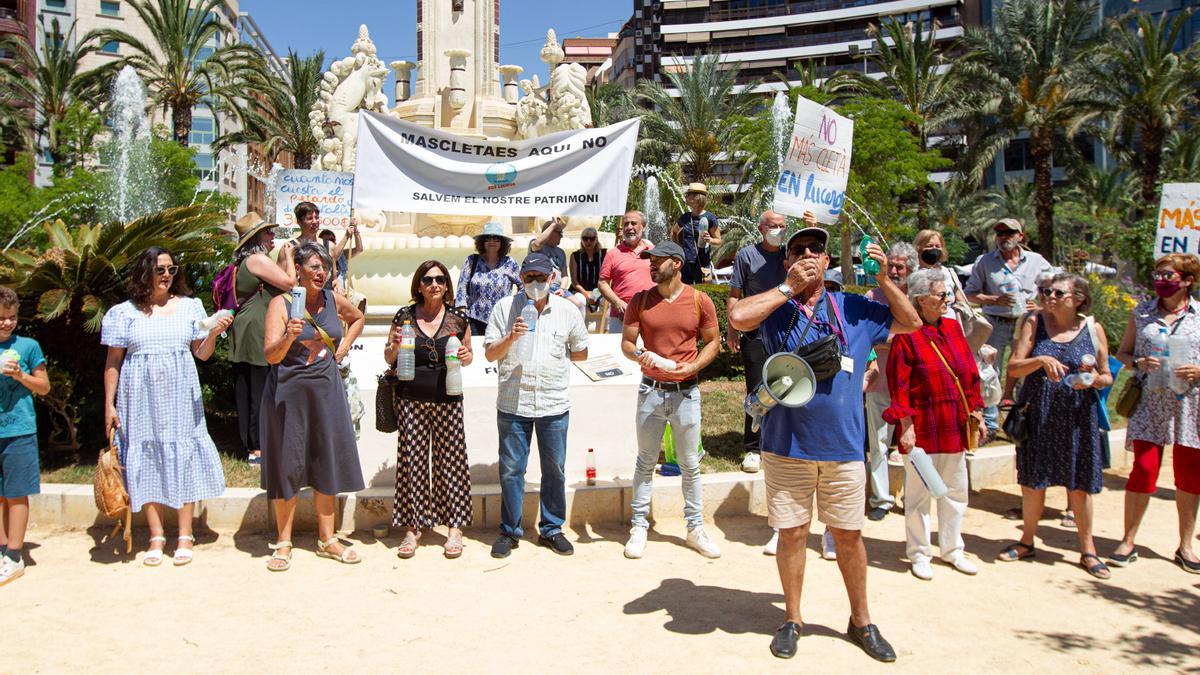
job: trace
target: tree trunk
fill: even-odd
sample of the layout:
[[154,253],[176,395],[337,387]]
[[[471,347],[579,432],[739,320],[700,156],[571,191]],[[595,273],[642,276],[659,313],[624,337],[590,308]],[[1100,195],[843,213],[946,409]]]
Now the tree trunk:
[[[924,230],[929,228],[928,208],[928,185],[924,183],[917,187],[917,218],[919,230]],[[925,153],[928,149],[928,142],[923,125],[910,125],[910,130],[918,139],[920,152]]]
[[299,156],[295,155],[293,157],[293,168],[306,170],[311,168],[313,157],[308,155]]
[[1043,128],[1030,129],[1030,149],[1034,166],[1035,200],[1035,208],[1038,236],[1037,250],[1048,260],[1053,261],[1055,246],[1052,168],[1053,149],[1052,130]]
[[173,140],[183,147],[189,147],[189,137],[192,124],[192,108],[189,106],[172,106],[173,136]]
[[1141,204],[1138,210],[1144,216],[1152,213],[1159,207],[1159,183],[1165,132],[1160,126],[1156,125],[1143,129],[1142,148],[1143,157],[1141,171]]

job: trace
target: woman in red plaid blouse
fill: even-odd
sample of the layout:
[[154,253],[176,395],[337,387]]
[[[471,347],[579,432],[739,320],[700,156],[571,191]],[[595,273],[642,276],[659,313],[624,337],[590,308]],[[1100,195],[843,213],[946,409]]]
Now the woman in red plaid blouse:
[[968,416],[975,417],[977,432],[985,433],[982,423],[983,404],[977,367],[959,322],[943,317],[952,292],[946,288],[941,270],[926,269],[910,274],[908,281],[908,293],[923,321],[923,327],[914,333],[894,336],[887,364],[887,377],[892,404],[883,413],[884,420],[898,427],[900,452],[905,456],[905,509],[907,552],[913,575],[924,580],[932,579],[930,533],[930,494],[912,466],[907,453],[914,447],[923,448],[948,488],[948,493],[938,500],[939,531],[939,552],[943,561],[964,574],[974,575],[977,567],[965,557],[961,526],[968,499],[968,482],[964,450],[968,449]]

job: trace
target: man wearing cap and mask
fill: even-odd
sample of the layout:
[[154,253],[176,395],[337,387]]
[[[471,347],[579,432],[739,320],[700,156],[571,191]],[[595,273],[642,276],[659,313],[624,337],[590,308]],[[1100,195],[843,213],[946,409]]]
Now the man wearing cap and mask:
[[818,518],[833,532],[838,564],[851,603],[848,638],[876,660],[895,661],[895,653],[870,619],[866,589],[867,557],[861,534],[865,516],[866,472],[863,457],[863,380],[873,345],[886,341],[890,334],[911,333],[922,323],[907,297],[887,275],[886,258],[877,244],[868,245],[867,253],[881,265],[876,281],[890,302],[888,307],[857,295],[824,291],[824,272],[829,267],[828,233],[820,227],[805,227],[792,236],[785,247],[786,280],[776,288],[737,301],[729,317],[735,328],[744,331],[758,329],[767,353],[797,352],[810,364],[817,380],[813,398],[802,408],[775,406],[765,416],[760,437],[770,525],[779,529],[777,564],[784,591],[786,619],[769,646],[775,657],[794,657],[802,624],[800,606],[806,555],[805,543],[812,521],[812,504],[815,495]]
[[[624,555],[635,560],[643,555],[647,540],[653,476],[666,425],[670,423],[681,474],[688,545],[710,559],[720,557],[720,550],[704,531],[699,452],[701,425],[701,400],[698,385],[698,373],[717,356],[720,348],[719,330],[714,304],[709,296],[682,282],[680,274],[684,263],[684,251],[679,245],[668,241],[640,254],[649,261],[654,287],[636,294],[631,300],[624,316],[622,351],[626,357],[639,363],[643,374],[636,413],[638,452],[633,481],[632,526]],[[645,350],[637,348],[639,335]],[[699,339],[705,343],[702,350],[698,345]]]
[[[1025,238],[1021,221],[1011,218],[1002,218],[993,226],[997,249],[979,257],[975,262],[964,290],[969,301],[980,305],[994,329],[986,343],[997,350],[996,365],[997,372],[1005,372],[1005,350],[1011,345],[1017,320],[1026,312],[1035,310],[1036,284],[1039,275],[1051,271],[1052,267],[1041,255],[1022,248]],[[984,409],[984,421],[989,433],[988,441],[998,432],[998,406],[989,406]],[[1002,399],[1010,399],[1013,391],[1013,381],[1007,378]],[[1014,294],[1005,290],[1006,284],[1017,288]]]
[[[492,557],[505,558],[518,546],[523,533],[521,526],[526,470],[531,440],[536,432],[541,467],[539,536],[536,543],[560,555],[572,555],[573,547],[561,531],[566,516],[565,459],[570,404],[569,389],[571,362],[587,360],[588,334],[579,309],[568,299],[549,293],[554,267],[550,259],[538,252],[527,255],[520,269],[521,292],[497,302],[490,315],[484,339],[485,357],[489,362],[499,361],[499,386],[497,400],[500,478],[502,493],[500,534],[491,548]],[[517,340],[532,330],[536,342],[531,357],[523,362],[516,353]],[[535,326],[527,326],[521,316],[527,300],[532,301],[539,315]]]
[[686,284],[698,283],[703,279],[702,269],[711,263],[711,252],[721,245],[721,236],[719,223],[715,215],[705,209],[708,202],[708,192],[705,183],[695,182],[687,185],[684,200],[690,211],[681,215],[670,234],[671,240],[680,245],[684,251],[685,259],[682,271],[682,281]]

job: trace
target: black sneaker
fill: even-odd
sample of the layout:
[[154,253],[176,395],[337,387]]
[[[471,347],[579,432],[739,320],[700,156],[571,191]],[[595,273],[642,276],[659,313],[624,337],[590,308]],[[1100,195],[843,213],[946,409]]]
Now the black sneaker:
[[539,535],[536,544],[548,548],[560,555],[569,556],[573,554],[574,550],[572,545],[562,533],[560,532],[547,536]]
[[880,521],[884,519],[890,510],[882,507],[873,507],[867,513],[867,518],[872,521]]
[[501,534],[494,542],[491,548],[491,556],[494,558],[504,558],[508,557],[513,549],[519,547],[520,540],[505,534]]
[[861,628],[854,626],[852,619],[848,625],[847,633],[850,641],[858,646],[871,657],[882,662],[892,662],[896,661],[896,655],[892,647],[882,636],[877,627],[873,623]]
[[800,633],[801,628],[799,624],[791,621],[786,621],[776,632],[774,637],[770,645],[770,651],[775,657],[786,659],[791,658],[796,654],[797,648],[797,643]]

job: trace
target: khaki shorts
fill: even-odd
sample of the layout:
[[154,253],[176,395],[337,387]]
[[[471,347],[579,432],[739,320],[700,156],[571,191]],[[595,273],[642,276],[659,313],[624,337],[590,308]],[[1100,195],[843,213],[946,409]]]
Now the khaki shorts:
[[828,526],[848,530],[861,530],[863,526],[866,494],[866,470],[864,461],[826,462],[790,458],[764,451],[762,454],[768,510],[769,526],[780,529],[799,527],[811,522],[814,493],[816,498],[818,520]]

